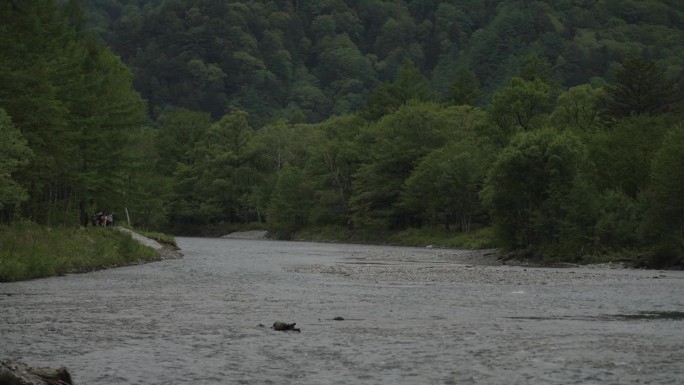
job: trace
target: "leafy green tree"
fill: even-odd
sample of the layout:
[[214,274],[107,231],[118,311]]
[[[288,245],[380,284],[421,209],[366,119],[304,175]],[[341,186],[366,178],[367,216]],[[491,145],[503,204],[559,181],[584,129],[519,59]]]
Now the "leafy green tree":
[[466,232],[470,230],[473,218],[483,212],[478,195],[481,189],[486,169],[486,164],[482,155],[471,143],[461,142],[450,144],[432,152],[425,157],[406,180],[402,190],[401,199],[401,205],[421,213],[425,221],[433,227],[439,222],[443,223],[446,229],[450,228],[450,223],[456,222],[462,232]]
[[287,100],[287,104],[283,112],[280,117],[294,123],[314,123],[325,119],[331,112],[333,108],[332,103],[320,87],[317,78],[308,72],[305,67],[301,66],[295,70],[294,81],[290,89],[290,93]]
[[555,89],[559,88],[561,83],[551,64],[547,59],[534,54],[528,58],[523,66],[519,70],[518,76],[523,79],[530,81],[537,79],[542,81],[551,87],[551,89]]
[[350,201],[353,192],[352,185],[353,175],[366,157],[364,146],[355,139],[366,124],[365,120],[356,115],[347,116],[332,118],[316,126],[314,141],[309,149],[310,154],[306,163],[307,174],[311,176],[311,184],[314,191],[314,206],[311,212],[312,224],[321,225],[333,224],[350,227],[352,215]]
[[392,114],[386,116],[368,128],[368,136],[360,135],[360,141],[368,141],[370,159],[360,167],[355,175],[353,184],[354,194],[351,199],[354,220],[357,224],[381,227],[401,228],[414,223],[414,213],[408,212],[397,205],[401,187],[423,157],[433,150],[442,146],[452,133],[453,127],[449,118],[451,110],[440,108],[437,104],[412,102],[407,104]]
[[[495,90],[501,87],[508,78],[515,75],[516,71],[532,50],[531,46],[541,34],[551,29],[545,11],[531,8],[534,3],[522,5],[514,2],[503,2],[486,16],[488,27],[473,33],[468,44],[468,50],[469,62],[479,78],[483,81],[483,87],[488,90]],[[535,20],[535,16],[540,16],[539,20]]]
[[586,246],[591,244],[591,236],[595,221],[595,195],[591,181],[591,165],[586,148],[579,139],[567,132],[559,133],[550,129],[519,133],[500,154],[489,171],[481,194],[484,205],[488,208],[494,225],[505,248],[527,251],[537,255],[564,255],[574,259]]
[[162,117],[160,126],[156,133],[155,146],[158,154],[157,169],[162,175],[171,176],[177,168],[179,163],[188,166],[194,165],[198,160],[198,144],[204,139],[211,124],[211,119],[208,113],[193,111],[182,108],[174,110],[170,115]]
[[271,199],[281,199],[276,196],[274,190],[283,169],[289,166],[303,170],[312,153],[318,143],[312,139],[313,126],[301,124],[293,125],[282,119],[271,123],[256,131],[252,148],[255,155],[253,167],[260,177],[250,191],[250,205],[256,212],[256,217],[260,222],[267,218]]
[[[153,147],[146,153],[137,152],[135,159],[140,159],[141,163],[137,163],[141,168],[150,167],[142,162],[150,153],[155,155],[152,159],[154,173],[138,183],[144,185],[154,181],[151,191],[155,191],[157,197],[163,199],[163,207],[162,211],[167,223],[173,226],[178,225],[175,229],[171,227],[172,232],[186,232],[181,227],[187,224],[191,225],[203,221],[199,214],[200,198],[196,195],[195,188],[202,173],[201,165],[203,160],[202,154],[203,144],[212,121],[208,113],[188,110],[181,108],[174,110],[160,119],[161,124],[154,134]],[[143,145],[148,135],[143,135],[139,144]],[[152,213],[147,208],[144,212],[151,217]]]
[[411,100],[415,100],[425,102],[430,101],[434,98],[429,89],[429,83],[427,79],[420,71],[416,65],[411,60],[406,59],[398,70],[396,80],[394,83],[394,95],[404,104]]
[[373,90],[368,99],[366,107],[363,113],[364,117],[370,120],[377,120],[386,115],[390,114],[401,105],[401,101],[395,96],[392,84],[390,83],[382,83]]
[[159,157],[155,141],[157,137],[156,133],[148,127],[141,127],[136,131],[131,133],[130,142],[126,147],[124,156],[127,160],[127,167],[123,174],[124,186],[121,192],[124,198],[123,203],[123,211],[116,213],[119,221],[128,223],[136,228],[160,230],[168,228],[167,224],[169,220],[168,206],[177,200],[185,198],[175,195],[173,188],[176,182],[169,176],[164,175],[157,170],[157,164]]
[[483,94],[480,88],[480,84],[476,74],[472,71],[462,66],[457,72],[456,78],[449,88],[448,101],[456,105],[469,105],[473,106],[477,105],[482,98]]
[[404,6],[399,4],[391,10],[393,14],[384,21],[378,32],[373,45],[373,50],[379,60],[378,66],[380,75],[386,79],[396,73],[406,60],[416,61],[423,58],[422,48],[415,43],[415,22],[408,13]]
[[257,154],[255,150],[254,130],[247,121],[247,114],[243,111],[237,111],[223,117],[220,121],[212,125],[208,131],[200,149],[201,163],[198,168],[200,176],[195,188],[195,194],[200,203],[199,211],[205,216],[206,220],[212,223],[220,221],[237,222],[244,222],[250,220],[252,213],[249,194],[251,189],[260,180],[255,165]]
[[92,209],[122,210],[121,191],[125,189],[126,177],[129,161],[125,150],[130,144],[131,136],[144,124],[146,104],[132,88],[132,77],[129,71],[112,52],[93,41],[85,41],[88,54],[83,62],[81,72],[82,80],[66,90],[70,111],[69,126],[78,130],[73,137],[74,143],[78,145],[74,167],[73,183],[80,195],[79,207],[81,224],[85,226],[89,223],[88,203],[93,201],[98,207]]
[[599,88],[595,88],[588,84],[573,87],[559,95],[556,103],[556,107],[550,117],[551,123],[560,128],[570,128],[584,131],[588,131],[599,128],[600,123],[600,112],[601,104],[605,96],[604,91]]
[[270,202],[268,210],[268,225],[271,230],[282,238],[288,238],[294,232],[304,227],[308,222],[308,218],[310,214],[310,207],[313,200],[310,184],[307,177],[303,171],[293,166],[286,165],[281,171],[278,177]]
[[42,223],[88,224],[88,204],[106,205],[109,210],[120,207],[126,163],[123,154],[131,132],[144,122],[145,104],[132,88],[130,72],[121,61],[99,42],[83,34],[82,15],[76,2],[71,1],[58,8],[56,2],[39,0],[25,3],[21,10],[9,8],[0,13],[0,49],[4,54],[0,60],[0,104],[12,118],[35,155],[32,162],[17,176],[28,189],[29,198],[22,206],[22,215]]
[[597,132],[589,136],[586,142],[596,167],[598,178],[598,186],[603,190],[620,190],[635,200],[649,185],[650,165],[651,161],[671,123],[664,117],[656,117],[636,116],[621,121],[613,126],[611,130]]
[[369,97],[364,115],[367,119],[376,120],[387,114],[391,114],[404,105],[411,101],[417,101],[426,102],[432,100],[432,94],[430,93],[428,81],[411,61],[405,60],[398,72],[396,80],[391,83],[384,83],[378,86]]
[[[371,61],[363,55],[354,42],[345,33],[336,36],[324,45],[318,59],[319,64],[314,72],[329,95],[334,95],[330,98],[337,102],[333,109],[336,114],[345,114],[361,108],[366,95],[367,89],[374,81],[374,73]],[[355,102],[353,95],[358,95],[362,97]],[[341,103],[344,101],[345,108],[341,108],[337,103]]]
[[530,130],[534,128],[537,120],[544,114],[548,112],[551,105],[550,85],[537,78],[531,81],[526,80],[518,77],[513,77],[506,87],[496,92],[492,99],[489,110],[492,121],[504,132],[509,132],[517,130]]
[[651,166],[651,186],[644,194],[642,200],[646,209],[643,232],[646,239],[657,244],[651,263],[655,266],[678,264],[684,263],[684,128],[681,124],[674,127],[665,137],[661,146],[655,154]]
[[625,248],[637,246],[639,239],[640,212],[637,200],[631,197],[619,190],[607,190],[599,196],[597,219],[594,232],[595,241],[598,247],[605,250],[621,250]]
[[68,109],[65,102],[60,96],[59,80],[78,76],[69,70],[77,65],[74,58],[82,52],[74,41],[74,34],[52,1],[22,2],[21,7],[13,7],[11,2],[0,2],[0,53],[0,105],[11,118],[14,126],[19,129],[34,154],[33,160],[15,178],[28,189],[28,199],[22,206],[22,214],[34,220],[47,220],[43,214],[50,212],[50,206],[45,205],[44,197],[48,196],[53,202],[62,196],[53,188],[63,170],[70,169],[69,161],[74,158],[75,147],[67,125]]
[[0,107],[0,213],[4,212],[6,206],[18,203],[26,199],[27,197],[25,188],[12,178],[12,174],[20,168],[28,164],[31,158],[32,154],[20,132],[12,123],[11,119],[4,110]]
[[311,151],[315,146],[314,142],[311,140],[313,127],[312,125],[299,124],[294,125],[282,120],[277,120],[259,129],[255,134],[253,151],[257,156],[257,160],[259,168],[270,174],[278,174],[283,167],[287,164],[298,166],[302,166],[306,163]]

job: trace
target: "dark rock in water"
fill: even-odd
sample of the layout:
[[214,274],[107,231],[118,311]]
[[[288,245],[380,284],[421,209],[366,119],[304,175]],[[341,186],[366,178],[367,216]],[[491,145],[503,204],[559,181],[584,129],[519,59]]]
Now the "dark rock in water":
[[284,322],[278,321],[276,321],[271,328],[277,331],[294,331],[298,332],[302,331],[298,328],[295,328],[296,323],[293,323],[289,324]]
[[56,369],[52,368],[33,368],[23,363],[6,360],[0,361],[0,385],[74,385],[73,381],[67,368],[61,367]]
[[333,320],[338,321],[343,321],[344,319],[343,317],[339,316],[335,317],[334,316]]

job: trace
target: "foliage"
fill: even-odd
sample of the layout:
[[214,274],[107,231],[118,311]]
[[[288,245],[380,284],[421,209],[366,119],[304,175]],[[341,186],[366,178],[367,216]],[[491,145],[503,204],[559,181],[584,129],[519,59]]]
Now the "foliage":
[[599,176],[598,185],[603,189],[614,189],[622,191],[632,198],[636,198],[649,184],[650,166],[651,160],[670,124],[667,118],[662,117],[633,117],[625,119],[618,123],[609,130],[604,130],[591,135],[588,145]]
[[31,154],[32,154],[20,132],[14,126],[10,118],[4,110],[0,108],[0,210],[6,205],[19,203],[27,198],[25,189],[14,180],[12,178],[12,173],[29,162]]
[[643,232],[645,237],[657,245],[651,263],[656,266],[677,264],[682,265],[684,261],[684,127],[680,124],[672,129],[665,137],[661,146],[654,155],[651,166],[651,181],[650,188],[642,194],[646,211]]
[[0,225],[0,282],[18,281],[65,274],[91,271],[104,268],[135,264],[145,261],[153,261],[159,258],[158,253],[149,247],[144,246],[132,239],[130,235],[104,228],[42,227],[30,222],[23,221],[9,225]]
[[513,132],[517,130],[532,130],[537,126],[535,121],[541,114],[546,113],[551,105],[550,86],[540,79],[528,80],[518,77],[514,77],[506,87],[496,92],[493,96],[489,111],[492,121],[505,133]]
[[465,233],[456,231],[428,229],[421,229],[411,228],[393,234],[387,237],[389,243],[398,245],[415,246],[428,246],[452,248],[477,249],[485,249],[497,247],[496,239],[491,228],[481,228]]
[[227,229],[254,226],[288,238],[300,234],[356,241],[430,243],[445,245],[498,245],[545,259],[596,260],[623,252],[648,256],[647,265],[681,263],[680,172],[684,43],[682,5],[671,1],[479,1],[465,0],[405,1],[171,1],[87,0],[84,14],[75,1],[0,2],[0,222],[13,222],[23,217],[47,226],[86,224],[92,212],[104,210],[135,227],[189,234],[220,234]]
[[132,79],[128,68],[110,51],[100,43],[82,32],[80,12],[75,2],[70,2],[61,9],[51,0],[40,0],[23,3],[21,8],[12,7],[10,2],[0,3],[0,51],[4,52],[0,60],[0,107],[6,111],[34,154],[30,162],[12,178],[27,189],[28,199],[19,207],[20,215],[44,224],[86,224],[94,210],[117,210],[122,212],[124,206],[123,191],[129,164],[124,150],[129,143],[130,136],[144,121],[144,103],[132,87]]
[[595,241],[601,248],[608,249],[616,249],[632,247],[638,244],[639,212],[638,201],[619,190],[607,190],[599,197],[597,219],[595,226]]
[[306,225],[308,220],[312,193],[308,184],[302,171],[292,166],[286,166],[281,170],[273,192],[274,197],[270,200],[270,205],[268,209],[269,221],[269,226],[274,233],[279,233],[283,237],[289,237],[291,233],[300,229]]
[[90,25],[134,71],[136,87],[149,102],[152,118],[170,107],[181,107],[210,113],[215,120],[237,109],[248,111],[251,125],[258,127],[276,118],[287,118],[297,122],[319,123],[332,115],[353,114],[364,109],[369,95],[397,80],[397,75],[409,60],[430,83],[437,100],[452,100],[457,104],[485,103],[515,75],[530,81],[537,76],[551,86],[568,88],[593,81],[612,80],[614,69],[628,59],[640,57],[657,63],[669,77],[678,76],[684,56],[681,3],[663,0],[617,2],[612,0],[582,1],[503,1],[437,0],[433,1],[339,0],[326,2],[254,1],[176,1],[86,0],[85,5]]
[[385,83],[376,88],[369,98],[364,116],[371,120],[376,120],[397,110],[411,101],[418,101],[427,102],[432,98],[428,87],[427,80],[413,63],[407,60],[402,65],[398,72],[396,81],[389,83]]
[[577,86],[573,87],[561,93],[557,100],[555,108],[550,118],[551,123],[556,127],[586,131],[598,129],[600,124],[600,109],[606,93],[601,89],[592,87],[589,83]]
[[208,222],[213,222],[227,217],[230,221],[249,221],[250,211],[247,195],[251,187],[255,184],[257,176],[253,171],[253,162],[257,155],[254,146],[254,130],[248,125],[246,112],[237,111],[223,117],[209,128],[200,148],[201,160],[197,171],[200,175],[194,188],[196,199],[200,202],[199,210]]
[[452,133],[453,127],[449,118],[449,110],[440,108],[437,104],[412,102],[404,106],[394,113],[386,116],[369,128],[372,143],[369,143],[371,158],[359,168],[355,175],[353,184],[354,194],[351,199],[354,223],[375,226],[381,223],[390,223],[394,227],[400,228],[408,225],[415,220],[414,213],[398,205],[400,191],[405,179],[409,177],[420,160],[431,151],[442,146]]
[[456,105],[478,105],[482,98],[483,94],[480,88],[480,83],[475,73],[474,72],[463,67],[458,70],[455,80],[451,83],[447,97],[447,101]]
[[607,87],[607,97],[604,109],[604,118],[610,121],[635,116],[653,116],[667,111],[675,100],[677,91],[676,84],[667,79],[665,71],[659,68],[655,62],[644,60],[640,58],[634,58],[626,61],[617,72],[613,84]]
[[331,119],[318,125],[316,132],[305,167],[314,191],[314,205],[310,218],[314,224],[319,225],[335,224],[350,227],[352,220],[352,211],[350,201],[353,194],[353,176],[365,158],[365,149],[356,139],[358,128],[365,126],[365,121],[356,115]]
[[401,206],[420,212],[425,222],[434,228],[437,222],[442,223],[448,229],[451,223],[456,222],[462,232],[466,232],[470,230],[474,218],[483,212],[478,196],[484,177],[487,166],[480,151],[472,145],[461,143],[455,143],[432,152],[425,157],[406,180],[402,191]]
[[345,226],[326,226],[308,227],[299,231],[294,235],[294,239],[305,241],[336,242],[382,244],[423,247],[428,246],[450,248],[473,249],[483,249],[494,248],[498,246],[492,228],[488,227],[476,229],[466,233],[455,230],[424,228],[410,228],[399,231],[379,231],[375,229],[350,229]]
[[591,197],[595,195],[591,190],[589,175],[591,167],[586,148],[579,139],[568,133],[559,133],[549,128],[537,131],[519,133],[498,157],[488,173],[482,193],[483,202],[490,211],[493,222],[505,246],[510,249],[542,250],[548,254],[561,253],[580,253],[589,242],[586,222],[592,224],[593,211]]

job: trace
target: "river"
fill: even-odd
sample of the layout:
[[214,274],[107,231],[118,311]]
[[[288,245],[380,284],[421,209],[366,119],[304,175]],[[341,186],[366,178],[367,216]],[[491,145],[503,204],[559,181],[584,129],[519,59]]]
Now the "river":
[[[611,269],[606,267],[553,269],[498,265],[480,254],[459,250],[223,239],[177,238],[185,258],[103,271],[0,285],[0,359],[14,359],[38,366],[68,366],[77,384],[634,384],[684,384],[684,272]],[[302,333],[272,331],[269,326],[276,321],[296,322]]]

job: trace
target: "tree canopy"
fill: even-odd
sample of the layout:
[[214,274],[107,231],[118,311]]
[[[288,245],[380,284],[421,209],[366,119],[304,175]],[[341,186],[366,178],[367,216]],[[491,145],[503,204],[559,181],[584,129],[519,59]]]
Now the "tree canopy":
[[[655,63],[668,77],[681,76],[681,64],[684,60],[684,11],[680,3],[663,0],[532,1],[412,0],[335,0],[317,3],[308,1],[203,0],[142,2],[129,0],[86,0],[85,6],[90,28],[101,36],[133,71],[136,87],[148,101],[151,116],[156,118],[168,107],[180,107],[207,112],[217,119],[237,108],[248,112],[250,123],[258,127],[275,118],[296,118],[297,122],[320,122],[331,116],[358,112],[365,109],[369,94],[383,92],[384,85],[397,81],[409,61],[427,81],[436,101],[486,105],[492,96],[516,75],[530,82],[536,76],[551,86],[556,84],[567,88],[587,83],[602,85],[622,75],[613,71],[627,60],[638,58]],[[648,83],[649,71],[642,72],[641,78]]]

